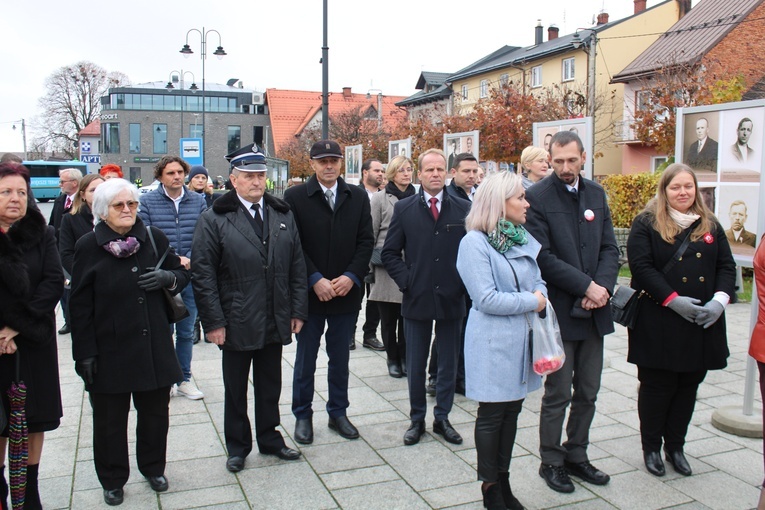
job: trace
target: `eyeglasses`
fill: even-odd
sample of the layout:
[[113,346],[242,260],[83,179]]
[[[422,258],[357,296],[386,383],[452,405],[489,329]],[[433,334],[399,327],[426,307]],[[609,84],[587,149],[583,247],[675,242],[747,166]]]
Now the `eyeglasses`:
[[126,205],[131,211],[135,211],[139,205],[139,201],[129,201],[125,202],[118,202],[109,205],[117,212],[122,212]]
[[61,179],[60,178],[59,183],[62,184],[70,182],[76,182],[76,179],[71,179],[67,180]]
[[396,172],[401,173],[409,173],[413,172],[413,169],[409,167],[404,167],[406,168],[401,168]]

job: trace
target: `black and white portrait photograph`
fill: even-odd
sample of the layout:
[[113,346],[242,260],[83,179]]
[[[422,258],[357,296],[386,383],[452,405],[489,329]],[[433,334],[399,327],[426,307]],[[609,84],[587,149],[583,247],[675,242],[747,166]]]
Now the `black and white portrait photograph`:
[[724,229],[734,255],[753,256],[757,239],[757,227],[759,190],[757,186],[729,184],[720,186],[718,204],[717,217]]
[[388,160],[389,162],[395,157],[399,155],[403,155],[411,158],[411,138],[400,140],[392,140],[388,142]]
[[761,173],[763,138],[764,133],[763,126],[765,119],[765,110],[761,108],[749,108],[745,109],[729,110],[721,112],[721,136],[720,167],[722,171],[721,181],[726,182],[759,182]]
[[345,151],[345,180],[353,184],[358,183],[361,173],[360,169],[362,162],[362,145],[356,145],[352,146],[346,146]]
[[719,120],[719,112],[707,112],[705,113],[688,114],[684,116],[683,131],[683,155],[682,162],[693,168],[697,175],[698,180],[702,182],[717,182],[720,125]]
[[444,149],[447,159],[447,171],[452,168],[454,157],[458,154],[465,152],[470,153],[479,160],[479,131],[475,131],[456,133],[450,133],[444,134]]

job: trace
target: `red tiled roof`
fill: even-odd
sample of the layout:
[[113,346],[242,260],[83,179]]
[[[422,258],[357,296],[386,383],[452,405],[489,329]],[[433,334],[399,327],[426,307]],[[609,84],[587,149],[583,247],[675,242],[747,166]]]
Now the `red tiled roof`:
[[101,131],[100,130],[100,119],[96,119],[89,124],[79,132],[79,136],[100,136]]
[[[278,154],[281,148],[299,134],[321,110],[321,92],[274,89],[266,89],[266,101],[268,105],[275,152]],[[343,92],[329,92],[329,116],[362,106],[362,114],[369,107],[378,108],[378,95],[373,95],[368,100],[366,94],[351,93],[349,97],[344,97]],[[383,95],[382,102],[382,115],[384,127],[391,127],[407,115],[405,110],[396,107],[395,103],[404,99],[406,96],[391,96]]]

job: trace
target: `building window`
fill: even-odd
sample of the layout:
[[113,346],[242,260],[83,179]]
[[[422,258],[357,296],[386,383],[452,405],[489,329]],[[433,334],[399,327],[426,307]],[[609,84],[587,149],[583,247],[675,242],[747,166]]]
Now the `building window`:
[[465,102],[468,98],[468,86],[466,85],[462,85],[461,90],[461,94],[462,100],[465,100]]
[[488,80],[481,80],[480,85],[480,98],[484,98],[488,97]]
[[190,138],[202,138],[202,125],[198,123],[193,123],[195,124],[190,124],[189,127]]
[[500,85],[504,87],[508,85],[509,81],[509,75],[506,73],[505,73],[500,76]]
[[101,123],[101,133],[103,153],[120,153],[119,123]]
[[136,123],[129,123],[129,152],[132,154],[141,154],[141,149],[140,145],[141,143],[141,125]]
[[642,90],[637,92],[636,93],[636,110],[639,111],[646,110],[650,108],[651,98],[651,92],[648,90]]
[[153,124],[153,154],[167,154],[167,124]]
[[227,147],[229,153],[233,152],[241,147],[241,126],[228,126]]
[[651,159],[651,168],[652,172],[656,173],[659,167],[667,162],[668,158],[667,156],[653,156]]
[[536,66],[531,69],[531,87],[538,87],[542,86],[542,66]]
[[562,64],[562,81],[570,81],[575,79],[575,59],[572,57],[570,58],[563,59]]

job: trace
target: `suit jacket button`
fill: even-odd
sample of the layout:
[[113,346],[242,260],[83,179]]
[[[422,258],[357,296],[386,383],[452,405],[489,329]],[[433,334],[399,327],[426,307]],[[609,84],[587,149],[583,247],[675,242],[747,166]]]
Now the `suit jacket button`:
[[683,277],[682,280],[683,283],[686,283],[688,281],[687,278],[688,277]]
[[682,256],[678,258],[678,261],[682,261],[683,260]]
[[148,331],[147,329],[143,329],[141,333],[143,337],[148,335]]
[[702,282],[706,281],[705,280],[705,279],[702,275],[700,278],[699,276],[699,281]]
[[138,303],[141,304],[145,303],[144,302],[144,298],[143,297],[139,297],[138,299]]
[[701,258],[702,256],[703,255],[699,252],[697,252],[696,255],[697,258]]
[[133,267],[132,266],[131,271],[135,273],[138,272],[138,268],[137,267]]

